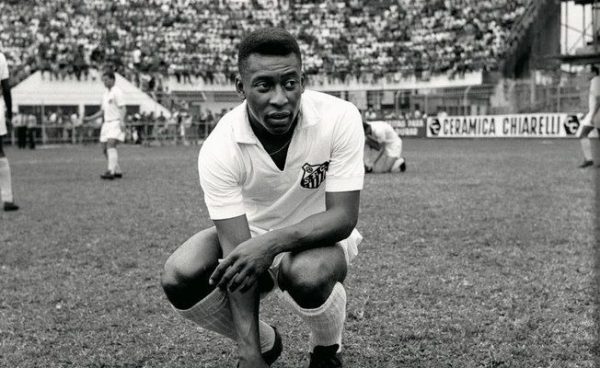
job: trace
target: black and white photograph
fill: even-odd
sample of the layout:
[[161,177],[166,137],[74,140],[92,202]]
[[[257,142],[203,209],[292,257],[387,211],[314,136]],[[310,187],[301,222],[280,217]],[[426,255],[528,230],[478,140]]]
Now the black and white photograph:
[[0,0],[0,368],[600,368],[600,0]]

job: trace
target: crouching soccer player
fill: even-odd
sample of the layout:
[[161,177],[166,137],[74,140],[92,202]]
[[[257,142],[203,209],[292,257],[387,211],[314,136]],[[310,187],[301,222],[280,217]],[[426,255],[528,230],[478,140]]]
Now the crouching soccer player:
[[267,367],[277,359],[282,349],[281,338],[276,329],[259,318],[259,298],[269,292],[276,293],[284,305],[301,317],[310,330],[310,367],[341,367],[342,334],[346,313],[346,294],[343,284],[349,263],[357,254],[357,246],[362,239],[355,227],[358,218],[359,200],[364,178],[363,157],[364,136],[359,110],[350,103],[326,94],[305,90],[301,54],[296,40],[286,31],[276,28],[253,31],[239,45],[236,90],[245,101],[222,118],[201,148],[198,161],[200,180],[209,214],[215,225],[192,236],[167,259],[162,276],[162,285],[169,301],[181,315],[202,327],[235,340],[238,348],[239,367]]
[[367,123],[363,123],[363,127],[365,134],[365,140],[364,165],[367,172],[381,173],[388,172],[404,172],[406,169],[406,162],[402,154],[402,141],[394,129],[389,123],[382,121],[372,121]]

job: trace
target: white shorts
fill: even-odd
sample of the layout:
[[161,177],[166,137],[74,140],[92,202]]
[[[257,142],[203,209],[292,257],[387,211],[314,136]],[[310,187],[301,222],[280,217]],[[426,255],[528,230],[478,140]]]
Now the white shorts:
[[402,155],[402,141],[395,141],[397,142],[390,143],[385,145],[384,149],[387,156],[393,158],[400,158]]
[[[362,235],[354,228],[349,237],[340,241],[335,244],[343,250],[345,256],[346,264],[350,265],[353,259],[357,256],[358,252],[358,246],[363,239]],[[283,252],[276,255],[271,265],[269,270],[272,272],[277,271],[282,260],[285,255],[290,252]],[[254,226],[250,226],[251,237],[253,237],[264,234],[269,231]]]
[[594,127],[598,129],[600,129],[600,113],[597,113],[592,119],[591,114],[591,112],[588,112],[582,120],[581,122],[582,126],[589,126]]
[[112,121],[104,122],[101,127],[100,136],[99,142],[106,143],[109,139],[113,139],[122,142],[125,140],[125,133],[121,129],[119,120],[114,120]]

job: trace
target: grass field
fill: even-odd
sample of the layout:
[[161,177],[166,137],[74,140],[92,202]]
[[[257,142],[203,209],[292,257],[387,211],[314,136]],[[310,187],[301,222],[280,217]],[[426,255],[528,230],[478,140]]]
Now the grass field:
[[[405,147],[409,170],[403,175],[368,175],[362,196],[359,229],[365,237],[346,283],[349,301],[345,340],[345,367],[487,367],[593,367],[599,360],[596,307],[598,300],[596,264],[598,255],[595,183],[600,176],[600,169],[579,170],[576,166],[581,157],[575,140],[406,140]],[[7,150],[12,166],[15,197],[22,209],[14,213],[0,213],[0,367],[234,367],[236,350],[227,340],[201,330],[172,311],[159,286],[159,274],[168,255],[191,234],[210,225],[197,180],[196,159],[198,147],[124,147],[119,151],[126,178],[113,182],[101,182],[98,175],[106,168],[98,146],[49,148],[32,151]],[[278,326],[284,338],[284,353],[274,367],[305,367],[308,332],[297,317],[281,308],[274,297],[263,302],[262,318]]]

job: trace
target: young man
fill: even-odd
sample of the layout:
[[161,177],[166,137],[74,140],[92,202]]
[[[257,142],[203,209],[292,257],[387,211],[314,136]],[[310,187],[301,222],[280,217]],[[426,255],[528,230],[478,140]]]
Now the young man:
[[101,109],[94,114],[84,118],[84,121],[92,121],[103,115],[103,122],[100,133],[100,141],[103,146],[103,154],[107,157],[108,169],[105,173],[101,175],[101,179],[111,180],[122,177],[122,173],[118,161],[117,143],[125,140],[125,118],[126,108],[123,93],[120,88],[115,85],[115,76],[113,72],[108,71],[103,73],[102,80],[106,88],[102,100]]
[[359,110],[349,102],[321,93],[305,90],[300,51],[296,40],[284,30],[272,28],[252,32],[241,43],[238,55],[239,76],[236,80],[236,90],[245,101],[222,118],[201,148],[198,165],[205,202],[215,226],[197,233],[177,249],[167,260],[162,277],[162,285],[170,302],[180,314],[201,326],[237,341],[240,367],[264,368],[273,363],[281,353],[282,343],[277,330],[259,319],[259,296],[273,290],[290,310],[299,315],[311,331],[310,367],[342,367],[340,354],[347,295],[343,285],[349,263],[357,255],[357,245],[363,239],[354,228],[358,218],[359,200],[364,178],[363,159],[364,137]]
[[597,112],[600,107],[600,71],[597,66],[591,65],[590,70],[591,76],[589,92],[589,110],[588,112],[582,121],[582,126],[578,136],[580,140],[584,161],[578,166],[581,168],[585,168],[593,165],[592,143],[588,137],[592,131],[597,130],[600,134],[600,114]]
[[404,157],[402,157],[402,141],[394,129],[389,123],[382,121],[372,121],[367,123],[363,123],[363,127],[365,134],[365,150],[364,155],[365,171],[378,173],[391,172],[404,172],[406,169],[406,163]]
[[7,135],[11,128],[12,116],[12,98],[9,80],[9,71],[7,62],[4,54],[0,52],[0,87],[2,91],[4,104],[0,104],[0,194],[3,204],[4,211],[14,211],[20,208],[14,204],[13,199],[11,173],[10,167],[8,159],[5,155],[3,148],[3,136]]

